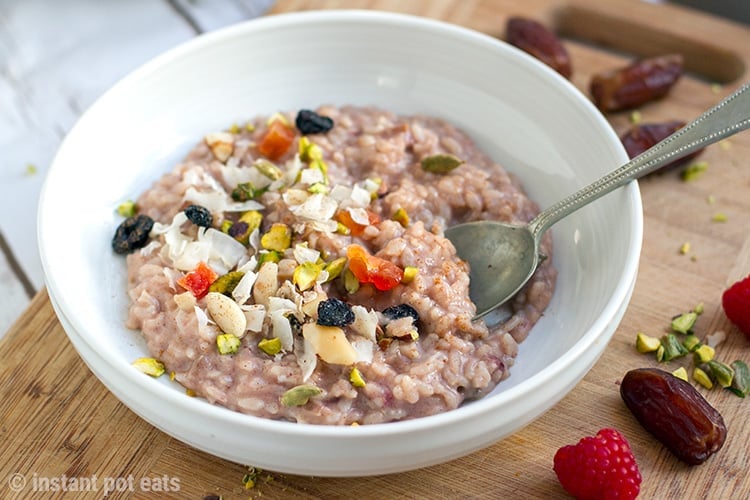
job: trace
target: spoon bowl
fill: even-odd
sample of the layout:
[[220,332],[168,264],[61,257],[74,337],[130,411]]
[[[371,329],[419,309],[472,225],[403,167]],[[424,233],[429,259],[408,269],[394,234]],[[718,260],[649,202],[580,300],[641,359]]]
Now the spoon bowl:
[[746,84],[734,93],[681,129],[623,165],[541,212],[526,225],[510,224],[497,221],[478,221],[461,224],[447,228],[444,235],[455,245],[458,256],[470,264],[470,296],[476,307],[475,320],[483,317],[504,303],[518,292],[532,276],[539,264],[546,257],[539,255],[541,237],[551,226],[566,216],[631,181],[637,179],[709,145],[750,127],[750,84]]

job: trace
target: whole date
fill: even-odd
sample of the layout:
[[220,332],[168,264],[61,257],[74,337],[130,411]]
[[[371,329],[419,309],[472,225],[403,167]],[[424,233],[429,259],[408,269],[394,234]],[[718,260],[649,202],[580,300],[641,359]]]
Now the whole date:
[[698,391],[689,383],[663,370],[652,368],[642,368],[629,371],[622,380],[620,388],[621,397],[640,424],[674,454],[678,458],[689,465],[697,465],[702,463],[723,446],[727,435],[727,429],[720,413],[708,403]]
[[605,112],[617,111],[636,107],[665,96],[681,76],[683,71],[683,57],[677,53],[653,58],[640,60],[623,68],[596,74],[592,79],[590,85],[590,91],[593,101],[599,109]]

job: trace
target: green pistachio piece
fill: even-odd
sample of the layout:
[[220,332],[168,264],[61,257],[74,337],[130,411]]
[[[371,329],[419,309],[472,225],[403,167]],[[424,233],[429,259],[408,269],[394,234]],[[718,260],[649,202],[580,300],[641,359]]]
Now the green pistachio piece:
[[238,352],[240,345],[240,339],[236,336],[232,334],[221,334],[216,336],[216,342],[217,348],[220,354],[224,355],[229,354],[234,354]]
[[653,352],[657,350],[661,344],[661,342],[658,338],[649,336],[642,332],[638,332],[636,338],[636,349],[641,353],[646,353]]
[[676,335],[670,333],[662,337],[661,343],[664,349],[663,361],[669,361],[673,359],[687,355],[689,351],[684,346],[677,338]]
[[693,371],[693,379],[698,383],[707,389],[711,389],[713,387],[713,383],[708,375],[704,370],[699,367],[695,367]]
[[336,278],[341,274],[345,267],[347,261],[346,257],[341,257],[330,262],[326,264],[324,268],[328,273],[328,277],[327,282],[331,281]]
[[281,253],[273,250],[269,251],[262,251],[258,253],[258,269],[266,262],[271,262],[278,263],[281,258]]
[[265,338],[259,341],[258,346],[262,351],[269,355],[273,356],[281,352],[281,341],[277,336],[271,339]]
[[261,245],[264,249],[277,251],[278,252],[282,252],[290,247],[292,234],[290,227],[282,223],[274,223],[269,231],[262,236],[260,241]]
[[244,273],[239,271],[232,271],[217,278],[209,287],[209,292],[217,292],[231,297],[232,292],[244,275]]
[[421,161],[422,170],[437,174],[447,174],[465,162],[452,154],[436,154],[423,158]]
[[135,204],[132,200],[128,200],[118,205],[117,211],[119,215],[127,218],[136,215],[137,209]]
[[693,352],[701,346],[700,339],[696,336],[692,334],[688,334],[683,340],[683,344],[688,351]]
[[708,169],[708,162],[697,162],[689,165],[682,171],[682,179],[687,182],[692,181],[696,179],[704,172]]
[[302,291],[307,290],[313,286],[322,269],[322,265],[311,262],[305,262],[297,266],[293,272],[292,281]]
[[734,375],[731,386],[727,389],[729,389],[738,396],[743,397],[747,396],[750,392],[750,370],[747,365],[747,364],[740,360],[734,360],[730,366],[734,371]]
[[319,388],[313,385],[303,384],[305,385],[299,385],[288,390],[280,398],[282,404],[287,407],[300,406],[306,405],[310,398],[320,395],[323,391]]
[[671,327],[673,331],[684,334],[688,334],[694,325],[697,319],[698,314],[693,311],[681,314],[673,319],[671,323]]
[[165,373],[165,367],[163,363],[154,358],[139,358],[132,362],[132,366],[133,366],[143,373],[155,378],[160,376]]
[[417,267],[411,266],[405,266],[403,271],[403,275],[401,283],[406,284],[411,283],[417,276],[419,271]]
[[687,371],[685,367],[680,367],[674,371],[673,370],[672,375],[683,380],[687,382],[688,380],[688,376]]
[[243,202],[250,200],[256,199],[268,190],[268,186],[261,188],[257,188],[250,182],[238,184],[232,192],[231,196],[234,201]]
[[345,290],[350,294],[356,293],[360,289],[360,284],[358,280],[354,274],[348,269],[343,272],[342,278],[344,285]]
[[350,373],[349,379],[352,386],[359,388],[365,387],[366,383],[360,371],[355,367],[353,367]]
[[252,165],[263,175],[274,181],[282,178],[283,174],[282,170],[277,166],[273,163],[268,160],[264,159],[257,159]]
[[731,386],[734,375],[734,371],[732,367],[716,360],[711,360],[706,363],[710,370],[711,374],[718,384],[723,388],[727,388]]
[[695,364],[699,365],[707,362],[713,359],[715,355],[715,350],[711,346],[707,345],[702,345],[694,350],[694,360]]

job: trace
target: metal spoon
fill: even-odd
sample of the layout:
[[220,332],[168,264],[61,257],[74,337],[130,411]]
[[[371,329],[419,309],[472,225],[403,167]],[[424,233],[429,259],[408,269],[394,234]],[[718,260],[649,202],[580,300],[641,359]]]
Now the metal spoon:
[[477,309],[475,319],[481,318],[514,296],[533,274],[540,262],[539,246],[542,235],[556,222],[591,202],[631,181],[650,173],[665,165],[690,153],[750,127],[750,83],[746,85],[689,124],[627,163],[543,211],[526,225],[515,225],[494,221],[477,221],[449,227],[445,232],[446,237],[453,243],[459,256],[470,264],[470,296]]

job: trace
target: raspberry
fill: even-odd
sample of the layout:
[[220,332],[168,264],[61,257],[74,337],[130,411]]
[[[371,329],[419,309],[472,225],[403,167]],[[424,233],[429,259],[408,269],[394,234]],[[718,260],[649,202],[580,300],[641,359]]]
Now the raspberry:
[[745,278],[735,283],[725,291],[722,296],[722,305],[728,319],[741,331],[750,339],[750,275]]
[[635,499],[640,491],[641,477],[637,464],[626,439],[616,429],[606,428],[599,431],[596,436],[583,438],[575,445],[564,446],[557,451],[554,458],[554,469],[563,488],[578,499]]

